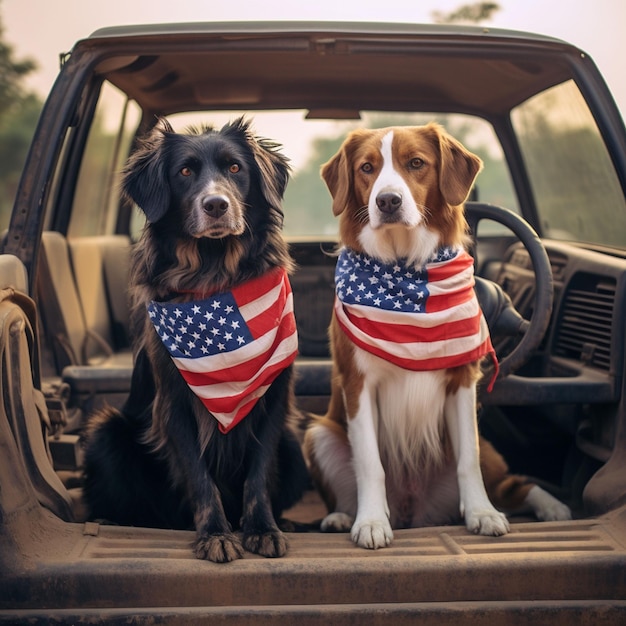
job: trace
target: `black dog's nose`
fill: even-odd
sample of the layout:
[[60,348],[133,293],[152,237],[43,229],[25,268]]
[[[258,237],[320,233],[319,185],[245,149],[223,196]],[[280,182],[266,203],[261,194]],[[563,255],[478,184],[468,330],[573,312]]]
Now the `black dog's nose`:
[[219,195],[210,195],[203,199],[202,206],[204,211],[211,217],[220,217],[229,209],[229,200],[225,196]]
[[394,213],[402,204],[402,194],[395,192],[382,192],[376,198],[376,204],[379,210],[388,214]]

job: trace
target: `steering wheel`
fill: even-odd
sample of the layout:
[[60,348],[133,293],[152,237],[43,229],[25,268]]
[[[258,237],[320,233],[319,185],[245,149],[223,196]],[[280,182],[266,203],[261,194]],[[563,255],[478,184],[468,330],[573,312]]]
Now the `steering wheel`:
[[503,378],[519,369],[530,357],[545,335],[551,316],[553,301],[553,280],[550,262],[544,247],[535,231],[523,218],[509,210],[495,205],[469,201],[465,205],[465,215],[472,237],[472,244],[470,252],[476,262],[476,238],[479,221],[490,220],[500,223],[510,229],[523,244],[530,256],[536,280],[535,287],[533,314],[529,321],[524,320],[515,309],[510,299],[500,286],[487,280],[476,277],[476,293],[492,334],[515,336],[521,335],[521,339],[514,349],[499,362],[499,378]]

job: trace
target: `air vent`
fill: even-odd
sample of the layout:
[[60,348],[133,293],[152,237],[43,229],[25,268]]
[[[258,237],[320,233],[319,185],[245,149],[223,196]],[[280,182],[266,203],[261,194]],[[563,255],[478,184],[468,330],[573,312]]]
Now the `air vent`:
[[584,364],[593,366],[606,371],[610,370],[611,342],[611,330],[616,288],[615,281],[602,277],[586,274],[577,274],[570,283],[565,294],[555,336],[554,354],[579,361]]

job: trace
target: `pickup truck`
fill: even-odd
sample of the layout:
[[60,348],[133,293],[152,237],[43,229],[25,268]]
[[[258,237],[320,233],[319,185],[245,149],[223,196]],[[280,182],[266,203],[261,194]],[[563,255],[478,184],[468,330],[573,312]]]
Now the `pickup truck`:
[[[374,624],[626,624],[626,129],[599,69],[586,53],[565,42],[537,35],[485,28],[436,25],[279,22],[148,25],[105,28],[80,41],[62,59],[60,72],[43,109],[23,172],[10,222],[0,241],[0,624],[319,623]],[[286,194],[284,232],[297,265],[292,281],[299,340],[296,392],[302,414],[325,413],[331,389],[327,329],[332,307],[337,226],[318,170],[353,128],[439,122],[486,163],[466,206],[477,276],[500,286],[529,325],[524,335],[491,332],[502,370],[492,392],[480,396],[480,431],[505,457],[512,471],[528,476],[571,507],[573,520],[544,522],[523,516],[511,517],[511,533],[501,537],[472,536],[462,525],[397,530],[391,547],[370,552],[353,545],[348,535],[318,532],[325,510],[313,487],[285,517],[291,528],[287,556],[270,560],[251,554],[226,565],[194,559],[192,531],[119,526],[87,518],[81,496],[81,433],[89,413],[106,404],[121,407],[128,393],[133,357],[127,298],[129,252],[144,222],[139,211],[120,194],[120,171],[137,141],[163,115],[178,131],[193,123],[219,125],[245,114],[258,134],[280,142],[294,169]],[[496,321],[498,310],[484,314]]]

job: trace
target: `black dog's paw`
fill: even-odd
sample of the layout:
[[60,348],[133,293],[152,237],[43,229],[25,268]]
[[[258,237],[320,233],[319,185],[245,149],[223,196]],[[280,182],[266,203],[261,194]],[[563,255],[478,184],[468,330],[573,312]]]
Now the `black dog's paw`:
[[194,550],[196,558],[201,559],[208,560],[219,563],[223,563],[230,562],[243,557],[244,553],[243,546],[237,537],[231,533],[224,533],[200,537],[195,543]]
[[270,558],[281,557],[285,555],[287,551],[288,544],[284,535],[280,530],[276,530],[263,533],[244,533],[243,544],[246,550]]

